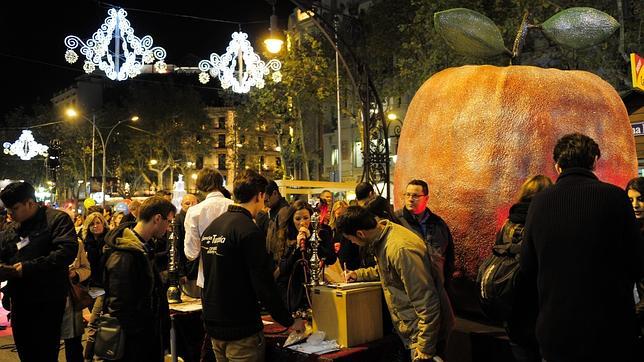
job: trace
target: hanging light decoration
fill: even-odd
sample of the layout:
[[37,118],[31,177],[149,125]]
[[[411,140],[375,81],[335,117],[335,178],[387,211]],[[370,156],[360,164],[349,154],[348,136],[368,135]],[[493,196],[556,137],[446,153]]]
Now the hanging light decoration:
[[250,43],[247,39],[248,35],[240,31],[232,33],[232,39],[226,49],[226,53],[220,56],[214,53],[211,54],[209,60],[203,60],[199,62],[198,66],[201,71],[199,78],[200,82],[206,84],[211,78],[219,78],[223,89],[231,88],[234,93],[246,93],[254,86],[261,89],[265,84],[264,77],[272,71],[272,80],[278,83],[281,79],[281,63],[276,59],[265,62],[260,59],[259,55],[255,53]]
[[37,143],[33,136],[32,131],[28,130],[23,130],[19,138],[14,143],[6,142],[3,144],[4,148],[4,153],[10,155],[15,155],[19,157],[23,160],[29,160],[38,155],[47,156],[48,146]]
[[[68,49],[65,54],[66,62],[75,63],[80,56],[73,50],[80,47],[80,52],[86,59],[83,68],[86,73],[92,73],[97,66],[109,79],[121,81],[134,77],[141,73],[143,65],[155,62],[154,67],[156,72],[162,72],[168,67],[165,63],[166,51],[161,46],[152,47],[153,41],[152,37],[148,35],[141,38],[134,35],[134,31],[126,17],[127,13],[124,9],[108,9],[108,16],[93,36],[84,43],[79,37],[72,35],[66,37],[64,42]],[[115,47],[109,49],[113,39]]]

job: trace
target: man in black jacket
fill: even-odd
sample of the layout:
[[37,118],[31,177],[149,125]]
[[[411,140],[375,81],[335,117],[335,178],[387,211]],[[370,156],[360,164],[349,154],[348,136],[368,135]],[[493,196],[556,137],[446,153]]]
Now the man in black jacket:
[[137,223],[123,225],[109,233],[106,237],[104,280],[106,294],[104,310],[112,316],[117,318],[125,333],[125,354],[122,361],[161,361],[163,354],[162,338],[165,331],[161,328],[169,317],[165,289],[161,282],[159,273],[152,260],[153,254],[145,245],[154,238],[159,238],[164,236],[176,211],[175,207],[163,197],[154,196],[145,200],[141,206]]
[[451,293],[450,283],[454,269],[454,245],[451,233],[448,226],[442,218],[430,210],[427,206],[429,198],[429,189],[427,183],[422,180],[412,180],[407,184],[404,196],[404,207],[396,212],[395,216],[400,220],[401,224],[421,237],[442,259],[443,264],[440,269],[442,271],[446,289]]
[[522,280],[537,289],[539,310],[536,331],[542,357],[548,362],[567,361],[641,361],[644,353],[637,350],[638,327],[634,309],[633,286],[643,275],[644,257],[635,218],[626,194],[621,188],[600,181],[592,172],[600,155],[599,145],[588,136],[576,133],[563,136],[557,143],[553,152],[555,168],[559,175],[556,184],[535,195],[528,212],[521,255]]
[[74,225],[67,213],[38,205],[35,200],[35,189],[27,182],[17,182],[8,185],[0,194],[0,198],[18,226],[0,233],[0,280],[8,280],[8,292],[11,302],[11,319],[14,340],[21,361],[57,361],[59,348],[61,323],[69,288],[68,267],[76,258],[78,247]]
[[265,348],[258,299],[271,313],[273,319],[282,325],[300,331],[304,331],[304,322],[298,319],[294,321],[282,302],[272,275],[270,259],[265,247],[265,237],[252,220],[264,206],[265,190],[267,183],[266,178],[251,170],[244,170],[234,181],[234,196],[237,204],[230,205],[227,211],[212,222],[202,234],[201,243],[204,277],[204,287],[202,295],[203,316],[207,332],[211,337],[217,361],[239,360],[250,361],[264,361]]

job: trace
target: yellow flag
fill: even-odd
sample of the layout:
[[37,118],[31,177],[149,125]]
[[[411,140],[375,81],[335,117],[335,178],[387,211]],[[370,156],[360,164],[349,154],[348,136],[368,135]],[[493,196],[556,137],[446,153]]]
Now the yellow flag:
[[636,89],[644,90],[644,58],[635,53],[631,53],[630,56],[631,60],[631,64],[632,78],[633,88],[638,88]]

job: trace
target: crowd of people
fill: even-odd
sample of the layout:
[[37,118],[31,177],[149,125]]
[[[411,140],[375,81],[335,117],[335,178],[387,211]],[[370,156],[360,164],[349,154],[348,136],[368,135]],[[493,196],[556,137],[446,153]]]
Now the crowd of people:
[[[366,182],[356,185],[356,200],[336,200],[332,191],[324,190],[317,201],[297,200],[290,202],[281,195],[278,185],[250,169],[238,173],[230,193],[224,186],[223,177],[216,169],[206,167],[199,172],[196,183],[200,196],[186,194],[178,211],[171,202],[171,195],[158,195],[129,204],[129,213],[113,213],[95,207],[76,217],[36,203],[34,188],[24,181],[11,184],[0,192],[0,199],[12,219],[0,234],[0,279],[9,281],[3,291],[3,306],[10,310],[14,337],[21,361],[56,361],[61,338],[68,361],[90,360],[94,357],[96,321],[104,313],[116,318],[125,334],[123,361],[161,361],[169,345],[168,277],[169,232],[176,232],[179,282],[194,283],[201,288],[203,324],[217,361],[264,361],[263,311],[267,311],[277,323],[303,333],[310,303],[305,284],[310,282],[311,235],[316,234],[322,275],[329,282],[338,282],[328,270],[342,270],[344,282],[380,280],[391,328],[401,340],[400,361],[441,360],[445,355],[454,324],[452,278],[460,274],[455,266],[454,243],[448,224],[428,207],[431,191],[426,180],[409,180],[403,193],[404,205],[397,211]],[[520,274],[511,316],[504,323],[517,361],[571,361],[594,360],[636,361],[643,359],[644,302],[644,178],[635,178],[623,189],[599,181],[592,171],[600,157],[599,146],[587,136],[574,134],[561,137],[552,154],[558,177],[555,183],[543,175],[531,176],[518,191],[518,196],[497,236],[497,244],[516,242],[516,233],[521,244]],[[88,339],[84,352],[81,340],[86,323],[69,294],[70,285],[83,284],[104,292],[91,303]]]

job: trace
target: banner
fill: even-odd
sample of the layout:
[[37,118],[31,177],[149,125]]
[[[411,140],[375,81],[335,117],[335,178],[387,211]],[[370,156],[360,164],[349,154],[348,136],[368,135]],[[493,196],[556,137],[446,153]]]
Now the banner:
[[630,56],[631,60],[631,64],[632,80],[633,88],[638,88],[636,89],[644,90],[644,58],[635,53],[631,53]]

